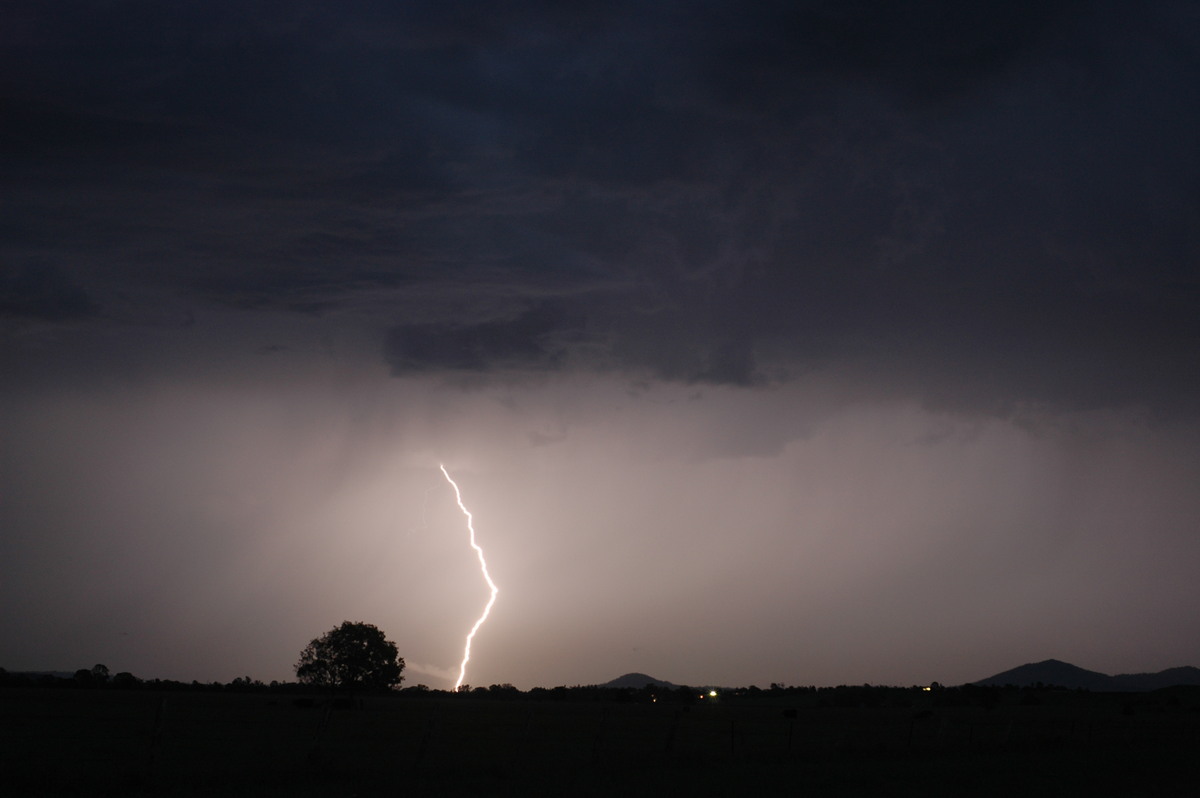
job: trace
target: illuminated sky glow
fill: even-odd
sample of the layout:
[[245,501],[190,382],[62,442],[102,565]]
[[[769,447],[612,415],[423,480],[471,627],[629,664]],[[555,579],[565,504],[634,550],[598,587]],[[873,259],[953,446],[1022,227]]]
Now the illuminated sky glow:
[[1200,148],[1200,14],[1195,3],[929,2],[506,3],[486,13],[455,3],[17,2],[6,4],[0,43],[0,667],[12,670],[107,667],[151,678],[287,680],[304,644],[345,620],[373,623],[399,645],[407,685],[451,686],[485,588],[437,466],[446,462],[465,489],[504,595],[470,663],[472,685],[598,684],[632,670],[690,684],[955,684],[1051,657],[1110,674],[1200,664]]

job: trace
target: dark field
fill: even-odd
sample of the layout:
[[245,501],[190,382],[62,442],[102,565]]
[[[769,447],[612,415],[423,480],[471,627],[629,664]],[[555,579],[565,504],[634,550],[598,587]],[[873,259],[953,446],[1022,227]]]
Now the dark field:
[[911,693],[908,701],[840,706],[811,696],[730,697],[691,705],[445,697],[369,696],[335,707],[314,696],[313,706],[297,706],[296,695],[16,688],[0,690],[0,795],[290,795],[773,795],[1193,796],[1200,793],[1200,715],[1195,694],[1174,692],[1129,696],[1045,691],[1033,699],[1004,701],[993,707],[939,703],[938,697]]

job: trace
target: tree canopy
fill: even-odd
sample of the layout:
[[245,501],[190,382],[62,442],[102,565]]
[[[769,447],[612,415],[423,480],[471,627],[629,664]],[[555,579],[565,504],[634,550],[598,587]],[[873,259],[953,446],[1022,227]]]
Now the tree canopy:
[[295,668],[297,677],[300,682],[321,687],[387,689],[401,683],[404,660],[398,656],[397,647],[375,626],[367,623],[346,621],[322,636],[311,641],[302,651]]

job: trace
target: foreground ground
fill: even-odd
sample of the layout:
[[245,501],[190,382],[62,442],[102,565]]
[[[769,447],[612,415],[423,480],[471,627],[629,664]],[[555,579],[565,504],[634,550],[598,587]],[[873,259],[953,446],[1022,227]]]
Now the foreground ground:
[[917,696],[908,706],[829,705],[788,697],[696,701],[692,705],[375,696],[334,704],[321,698],[249,693],[55,690],[25,688],[0,690],[0,795],[225,795],[286,796],[503,795],[766,795],[1191,796],[1200,786],[1200,713],[1190,693],[1127,697],[1064,693],[996,706],[946,705]]

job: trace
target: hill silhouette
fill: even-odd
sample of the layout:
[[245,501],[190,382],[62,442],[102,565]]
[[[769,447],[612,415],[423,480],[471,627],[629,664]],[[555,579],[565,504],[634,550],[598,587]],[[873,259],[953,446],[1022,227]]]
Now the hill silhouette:
[[1181,685],[1200,685],[1200,669],[1189,666],[1172,668],[1154,673],[1124,674],[1113,676],[1085,669],[1053,658],[1041,662],[1026,664],[972,683],[981,686],[1002,686],[1006,685],[1029,686],[1038,684],[1060,686],[1070,689],[1082,689],[1099,692],[1140,692]]
[[623,675],[600,686],[610,688],[629,688],[640,689],[648,685],[665,689],[674,689],[679,686],[670,682],[656,679],[645,674],[636,672]]

